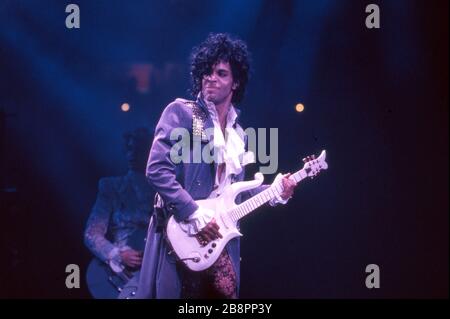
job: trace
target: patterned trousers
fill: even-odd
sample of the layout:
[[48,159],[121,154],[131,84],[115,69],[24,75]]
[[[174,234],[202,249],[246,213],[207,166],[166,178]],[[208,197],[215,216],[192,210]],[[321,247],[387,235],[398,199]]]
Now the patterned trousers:
[[236,275],[230,257],[225,248],[216,262],[209,268],[203,271],[197,272],[191,271],[183,264],[179,265],[182,278],[182,284],[181,299],[233,299],[237,298],[237,284]]

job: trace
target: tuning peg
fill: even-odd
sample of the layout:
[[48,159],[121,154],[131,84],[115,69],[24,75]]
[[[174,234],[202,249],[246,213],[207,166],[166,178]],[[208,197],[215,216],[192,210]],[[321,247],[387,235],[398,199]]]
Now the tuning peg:
[[305,163],[308,161],[306,160],[308,159],[304,158],[301,160]]
[[315,159],[315,155],[314,154],[311,156],[313,160]]

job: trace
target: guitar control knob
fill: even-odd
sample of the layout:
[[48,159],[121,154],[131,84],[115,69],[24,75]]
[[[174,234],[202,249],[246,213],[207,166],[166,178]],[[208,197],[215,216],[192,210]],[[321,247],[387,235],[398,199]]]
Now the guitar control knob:
[[211,247],[212,246],[214,248],[218,245],[216,243],[212,243]]
[[213,249],[208,249],[208,253],[211,254],[213,251]]

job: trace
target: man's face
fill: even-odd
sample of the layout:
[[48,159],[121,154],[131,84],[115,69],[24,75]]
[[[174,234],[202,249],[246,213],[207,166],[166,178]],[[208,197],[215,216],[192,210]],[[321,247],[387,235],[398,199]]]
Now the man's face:
[[137,141],[134,137],[128,137],[126,141],[126,157],[128,164],[128,169],[133,170],[144,170],[146,165],[146,153],[142,146],[142,142]]
[[233,91],[237,86],[234,81],[231,69],[229,62],[220,61],[213,66],[212,73],[204,76],[202,80],[202,94],[205,99],[217,105],[222,103],[226,101],[231,101]]

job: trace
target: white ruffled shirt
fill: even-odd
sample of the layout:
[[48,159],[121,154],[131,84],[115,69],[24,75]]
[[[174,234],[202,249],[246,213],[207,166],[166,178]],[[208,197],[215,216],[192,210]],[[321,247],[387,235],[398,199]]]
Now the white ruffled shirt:
[[[209,113],[214,125],[214,146],[217,157],[218,164],[224,163],[225,167],[221,177],[216,173],[214,190],[208,198],[215,198],[221,194],[225,187],[231,185],[232,181],[232,175],[237,175],[242,172],[244,165],[255,162],[255,158],[253,152],[245,150],[244,132],[240,126],[234,126],[236,122],[237,114],[233,105],[230,106],[227,116],[225,131],[225,137],[222,131],[217,112],[214,103],[205,100]],[[190,235],[194,235],[200,231],[211,221],[214,216],[215,212],[209,209],[199,207],[194,213],[189,216],[187,224],[187,231]],[[285,204],[287,201],[277,196],[277,200],[269,204],[273,205],[280,203]]]
[[[214,190],[208,198],[215,198],[221,194],[225,187],[231,185],[232,179],[232,175],[237,175],[242,172],[244,166],[254,161],[254,154],[245,150],[244,132],[241,127],[233,128],[236,122],[237,114],[233,105],[231,105],[227,115],[225,130],[225,137],[222,131],[217,111],[213,102],[205,101],[210,116],[213,122],[214,128],[214,146],[217,162],[217,164],[224,163],[225,166],[221,176],[216,173]],[[188,219],[188,233],[193,236],[210,222],[214,216],[214,211],[199,207]]]

